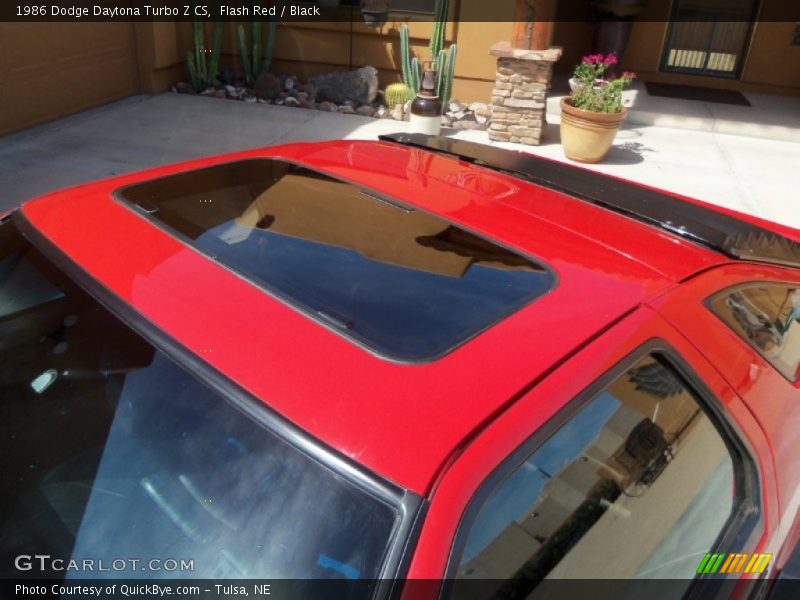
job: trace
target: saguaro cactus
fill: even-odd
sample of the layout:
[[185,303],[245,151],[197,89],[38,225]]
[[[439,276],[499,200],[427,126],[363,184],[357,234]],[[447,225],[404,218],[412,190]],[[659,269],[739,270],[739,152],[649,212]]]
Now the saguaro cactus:
[[[247,30],[241,23],[237,28],[238,45],[242,62],[242,67],[247,84],[252,86],[256,78],[263,72],[269,71],[273,57],[277,25],[276,21],[269,21],[267,41],[262,58],[262,23],[254,20],[247,24]],[[248,49],[248,40],[250,45]]]
[[[449,0],[438,0],[436,7],[436,13],[433,32],[429,45],[431,60],[435,63],[438,76],[437,92],[442,100],[444,109],[446,111],[451,97],[457,52],[456,44],[451,44],[449,48],[445,49],[445,34],[449,9]],[[404,82],[415,95],[419,93],[421,77],[420,63],[418,58],[412,56],[409,31],[408,27],[404,25],[400,30],[402,73]]]
[[401,48],[402,74],[404,83],[410,88],[414,95],[418,94],[420,87],[420,68],[418,58],[412,56],[411,52],[409,31],[408,27],[405,25],[400,28]]
[[431,56],[434,61],[444,47],[446,26],[449,9],[449,0],[438,0],[436,7],[436,16],[434,22],[434,28],[429,47]]
[[195,20],[193,28],[194,51],[187,52],[187,64],[193,88],[199,93],[208,88],[217,74],[222,43],[223,27],[223,22],[215,22],[213,46],[210,50],[205,47],[205,32],[204,23]]
[[453,42],[446,53],[445,60],[442,61],[441,70],[439,73],[439,95],[442,101],[443,110],[447,111],[450,100],[452,96],[452,90],[455,71],[455,67],[457,55],[457,45]]

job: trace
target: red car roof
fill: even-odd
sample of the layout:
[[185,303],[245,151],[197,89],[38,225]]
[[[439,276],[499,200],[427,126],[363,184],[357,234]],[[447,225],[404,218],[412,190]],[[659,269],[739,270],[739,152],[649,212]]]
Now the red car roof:
[[[249,151],[154,169],[61,191],[24,204],[22,211],[32,224],[82,268],[153,323],[291,421],[334,448],[380,474],[418,493],[426,494],[447,462],[476,432],[570,353],[648,298],[665,291],[684,278],[726,259],[721,255],[609,211],[532,184],[425,151],[381,142],[342,141],[284,146]],[[537,257],[552,268],[558,277],[556,288],[442,358],[419,364],[399,364],[376,356],[327,329],[184,244],[110,196],[122,186],[227,161],[256,157],[279,157],[348,180],[422,208],[487,237]]]

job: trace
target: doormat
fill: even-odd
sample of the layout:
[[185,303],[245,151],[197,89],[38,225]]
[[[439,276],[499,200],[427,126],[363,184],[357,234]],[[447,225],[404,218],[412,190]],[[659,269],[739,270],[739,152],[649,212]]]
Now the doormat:
[[662,97],[728,104],[743,106],[752,106],[740,91],[715,89],[684,85],[669,84],[650,82],[644,82],[649,95]]

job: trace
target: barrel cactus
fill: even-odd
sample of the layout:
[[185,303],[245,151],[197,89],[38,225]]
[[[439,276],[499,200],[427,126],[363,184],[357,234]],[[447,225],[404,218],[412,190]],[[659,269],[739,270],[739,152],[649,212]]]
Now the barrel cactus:
[[388,107],[393,107],[397,105],[404,104],[409,100],[413,99],[414,94],[408,85],[404,83],[395,83],[387,86],[385,93],[385,101]]

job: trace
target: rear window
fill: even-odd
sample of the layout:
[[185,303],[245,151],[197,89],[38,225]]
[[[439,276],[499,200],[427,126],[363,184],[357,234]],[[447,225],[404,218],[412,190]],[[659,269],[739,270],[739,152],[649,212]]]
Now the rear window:
[[[247,409],[217,393],[135,333],[83,291],[23,239],[10,223],[0,225],[0,470],[3,480],[0,508],[0,577],[172,577],[256,579],[377,579],[399,520],[399,510],[310,456],[263,425],[258,403]],[[47,561],[29,561],[32,555],[49,557]],[[83,567],[69,571],[70,560]]]
[[118,195],[189,241],[191,245],[335,330],[378,353],[398,360],[417,361],[437,358],[545,293],[555,284],[553,275],[544,265],[432,215],[408,207],[351,184],[284,161],[257,159],[230,163],[184,173],[124,188]]
[[792,382],[800,381],[800,289],[795,285],[776,283],[750,283],[717,295],[710,300],[710,307],[727,325],[765,358],[775,369]]

